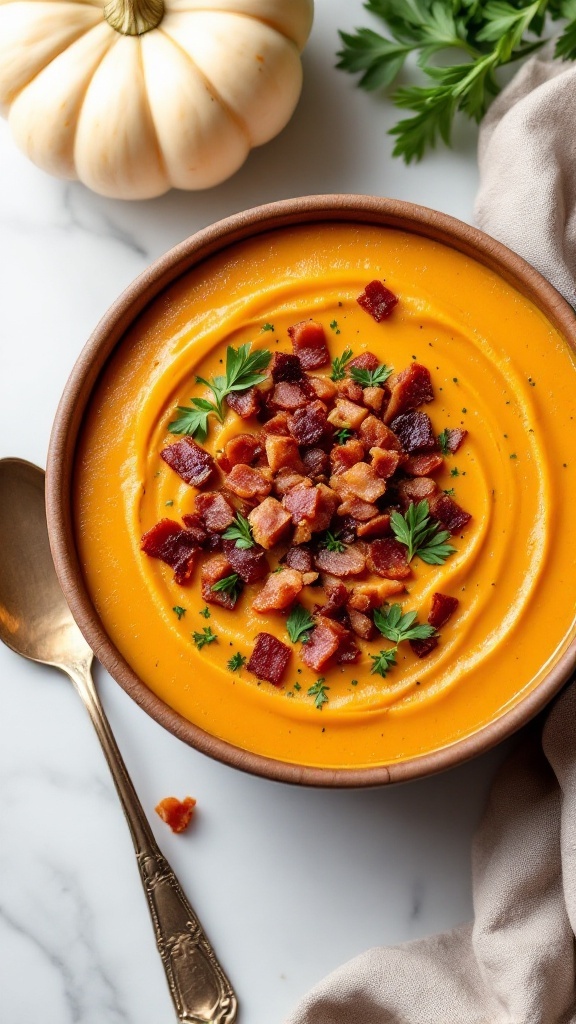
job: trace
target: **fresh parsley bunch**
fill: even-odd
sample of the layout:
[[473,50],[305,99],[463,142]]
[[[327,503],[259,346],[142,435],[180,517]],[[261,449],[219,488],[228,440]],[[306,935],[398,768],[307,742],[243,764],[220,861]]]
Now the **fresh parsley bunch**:
[[343,47],[338,54],[338,67],[351,73],[360,73],[359,87],[370,91],[391,86],[411,54],[415,54],[419,66],[428,80],[425,85],[402,86],[391,97],[399,108],[415,111],[414,116],[402,120],[389,131],[396,139],[393,153],[407,161],[420,160],[427,149],[434,147],[439,137],[449,146],[454,116],[459,111],[478,122],[500,88],[497,76],[498,68],[527,57],[548,40],[544,33],[551,20],[568,20],[556,41],[555,56],[571,60],[576,58],[576,0],[365,0],[366,9],[381,19],[387,30],[386,36],[367,28],[359,28],[352,34],[340,31]]

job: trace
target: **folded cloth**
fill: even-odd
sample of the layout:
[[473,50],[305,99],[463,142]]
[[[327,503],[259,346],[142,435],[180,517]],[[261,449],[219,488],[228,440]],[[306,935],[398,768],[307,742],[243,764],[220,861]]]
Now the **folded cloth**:
[[472,862],[475,922],[438,936],[393,947],[371,949],[332,973],[305,998],[286,1024],[576,1024],[575,972],[576,892],[576,681],[557,698],[542,728],[530,727],[521,745],[500,769],[474,843]]
[[475,220],[478,226],[517,252],[545,276],[573,306],[576,302],[576,65],[538,56],[530,59],[490,107],[482,123],[479,144],[480,186],[475,209]]

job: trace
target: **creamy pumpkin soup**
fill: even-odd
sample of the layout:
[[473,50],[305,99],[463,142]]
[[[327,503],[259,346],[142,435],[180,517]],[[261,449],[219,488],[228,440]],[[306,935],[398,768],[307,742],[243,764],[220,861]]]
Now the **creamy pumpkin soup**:
[[574,358],[565,342],[535,307],[496,274],[461,253],[416,235],[363,225],[329,224],[278,230],[231,247],[185,275],[158,298],[123,339],[95,391],[82,432],[75,473],[75,531],[87,587],[111,639],[152,692],[205,731],[249,751],[297,764],[334,767],[386,765],[441,749],[498,718],[537,685],[573,639],[576,590],[576,482],[571,464],[576,441]]

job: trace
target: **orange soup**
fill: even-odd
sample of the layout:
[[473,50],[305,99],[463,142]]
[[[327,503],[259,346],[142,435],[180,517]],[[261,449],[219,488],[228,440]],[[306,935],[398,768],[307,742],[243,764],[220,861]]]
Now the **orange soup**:
[[[567,344],[536,307],[490,269],[451,248],[408,232],[353,224],[324,224],[272,231],[226,249],[183,276],[156,299],[123,339],[95,390],[80,437],[74,483],[76,539],[87,588],[111,640],[144,683],[173,709],[208,733],[248,751],[297,765],[356,768],[393,764],[442,749],[496,720],[536,687],[574,639],[576,594],[575,360]],[[195,380],[221,374],[228,346],[292,352],[287,328],[310,317],[324,326],[332,357],[369,351],[398,371],[415,360],[430,370],[436,398],[426,408],[436,434],[457,428],[468,431],[464,445],[447,458],[436,480],[473,518],[454,539],[455,552],[439,566],[416,561],[405,592],[392,599],[425,622],[435,592],[458,598],[458,611],[441,630],[441,643],[423,659],[406,643],[399,644],[394,668],[383,676],[374,672],[374,654],[390,642],[359,643],[361,657],[354,664],[332,665],[322,676],[323,699],[317,700],[319,673],[307,666],[286,633],[286,613],[259,614],[252,609],[250,585],[232,610],[205,603],[197,571],[184,586],[175,582],[171,567],[141,552],[141,537],[160,520],[194,513],[196,493],[159,456],[165,446],[178,440],[168,429],[177,407],[204,393]],[[281,687],[258,679],[246,669],[257,634],[265,629],[292,649]],[[371,280],[381,279],[400,299],[392,315],[378,324],[356,301]],[[231,410],[222,425],[213,417],[204,447],[215,456],[247,425]],[[214,640],[197,645],[207,630]]]

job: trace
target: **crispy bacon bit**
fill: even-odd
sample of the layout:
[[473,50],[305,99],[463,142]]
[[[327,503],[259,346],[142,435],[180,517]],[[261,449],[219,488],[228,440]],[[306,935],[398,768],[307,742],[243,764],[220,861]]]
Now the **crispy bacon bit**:
[[288,549],[284,557],[284,562],[289,568],[297,570],[303,574],[307,574],[313,572],[313,557],[310,549],[301,545],[299,546],[293,546]]
[[212,587],[221,580],[231,575],[234,571],[227,557],[223,554],[216,554],[210,558],[203,564],[201,572],[201,590],[203,599],[208,603],[216,604],[228,609],[233,609],[239,593],[228,590],[213,591]]
[[410,456],[403,464],[403,469],[405,473],[415,477],[424,477],[443,468],[444,464],[444,459],[440,454],[433,453]]
[[360,498],[354,497],[344,500],[337,510],[338,515],[343,517],[348,516],[359,522],[365,522],[376,516],[378,511],[374,504],[367,502]]
[[377,476],[385,480],[389,479],[395,472],[400,462],[400,454],[398,451],[386,449],[378,447],[372,447],[370,451],[372,462],[372,466]]
[[324,403],[318,399],[307,404],[304,408],[298,409],[288,418],[288,427],[292,436],[300,445],[314,445],[323,440],[329,433],[327,418],[327,409]]
[[339,474],[350,468],[364,459],[365,452],[364,445],[357,439],[352,438],[345,442],[345,444],[333,447],[330,453],[330,461],[333,474]]
[[316,518],[320,504],[321,496],[318,489],[303,483],[291,489],[283,498],[283,504],[285,508],[290,514],[292,518],[292,522],[297,526],[304,521],[312,522]]
[[262,450],[262,446],[258,437],[254,434],[242,433],[232,438],[226,443],[224,451],[224,456],[228,463],[227,473],[235,464],[251,464],[258,458]]
[[345,578],[349,576],[359,575],[365,570],[366,560],[360,548],[354,545],[346,548],[342,551],[331,551],[326,548],[320,548],[315,555],[315,564],[317,569],[340,578]]
[[231,392],[226,397],[227,404],[241,419],[247,419],[257,415],[262,407],[262,393],[254,387],[251,387],[244,391],[240,392]]
[[393,450],[402,454],[402,446],[400,440],[389,427],[376,417],[371,415],[363,423],[359,431],[361,439],[367,448],[378,447],[387,450]]
[[385,579],[376,582],[358,584],[354,586],[351,592],[348,603],[350,607],[360,611],[365,612],[381,606],[389,597],[397,595],[405,590],[405,585],[400,581]]
[[324,582],[324,592],[327,600],[318,610],[319,614],[329,618],[333,617],[336,614],[345,606],[348,599],[348,589],[342,582],[336,580],[333,582]]
[[272,378],[275,384],[282,381],[295,382],[300,381],[303,376],[303,368],[298,356],[286,353],[275,352],[273,358],[271,369]]
[[273,485],[275,493],[282,498],[291,488],[303,483],[310,478],[288,468],[280,470],[276,476]]
[[368,503],[374,503],[383,495],[386,489],[386,483],[376,473],[372,466],[364,462],[359,462],[343,473],[338,478],[345,486],[350,495],[357,497]]
[[337,392],[340,398],[348,400],[357,404],[362,404],[363,400],[363,389],[360,384],[348,377],[336,383]]
[[399,301],[397,296],[391,291],[379,280],[372,280],[365,288],[363,293],[358,297],[357,302],[375,321],[379,323],[388,318]]
[[426,413],[414,411],[401,414],[394,419],[391,424],[392,429],[399,439],[404,450],[409,453],[416,451],[432,451],[436,446],[436,440],[430,419]]
[[294,438],[277,435],[268,435],[265,440],[265,447],[268,463],[273,473],[277,473],[279,470],[288,468],[296,472],[302,473],[305,470],[299,454],[298,445]]
[[356,521],[352,516],[347,515],[342,517],[339,526],[338,537],[344,544],[352,544],[356,539],[356,532],[359,524]]
[[299,383],[286,381],[282,381],[275,386],[270,398],[270,406],[274,408],[278,408],[283,410],[292,411],[305,406],[309,400],[305,390]]
[[361,653],[354,640],[353,635],[350,631],[346,631],[346,635],[340,641],[336,657],[337,664],[349,664],[357,662]]
[[257,635],[254,648],[246,667],[251,672],[258,678],[271,682],[274,686],[280,686],[283,675],[288,665],[291,655],[291,651],[289,647],[267,632],[262,632]]
[[208,534],[203,521],[200,515],[196,514],[184,514],[182,517],[183,522],[187,529],[187,532],[191,537],[198,547],[204,547],[208,546]]
[[368,351],[365,351],[352,359],[348,364],[348,372],[353,368],[363,369],[371,371],[375,370],[380,364],[378,357],[374,354]]
[[432,516],[436,519],[452,534],[458,533],[472,519],[471,515],[467,512],[447,495],[439,494],[434,497],[430,502],[430,511]]
[[330,470],[330,459],[328,453],[320,448],[315,447],[309,449],[302,454],[302,459],[307,475],[314,477],[327,475]]
[[384,418],[385,422],[389,423],[400,414],[415,409],[425,403],[433,401],[434,395],[429,369],[422,365],[415,362],[388,381],[392,394]]
[[324,402],[331,402],[337,392],[336,384],[326,377],[318,377],[309,375],[308,380],[317,398]]
[[155,808],[156,812],[163,821],[171,828],[172,832],[177,834],[182,833],[187,829],[192,819],[196,802],[194,798],[188,796],[181,801],[174,797],[167,797],[161,800]]
[[398,493],[404,509],[411,504],[426,500],[430,501],[438,492],[438,487],[436,483],[432,478],[424,477],[418,477],[400,481],[398,488]]
[[273,573],[269,575],[264,585],[252,603],[252,610],[263,614],[269,611],[284,610],[292,604],[304,586],[302,574],[298,571],[287,567],[280,573]]
[[362,398],[364,405],[376,413],[380,413],[382,409],[383,404],[386,393],[383,387],[376,386],[364,388]]
[[293,534],[292,541],[294,545],[306,544],[312,540],[313,532],[311,524],[306,520],[302,520],[296,527]]
[[224,551],[233,570],[245,582],[249,584],[256,582],[265,577],[269,571],[269,565],[264,550],[257,545],[247,549],[238,548],[234,540],[223,540]]
[[326,338],[323,326],[314,320],[306,320],[287,329],[291,339],[294,352],[298,357],[304,370],[315,370],[330,364],[330,356],[326,342]]
[[383,537],[391,533],[390,522],[390,514],[377,514],[377,515],[358,525],[357,530],[358,537],[363,538]]
[[272,486],[271,482],[261,471],[246,465],[238,464],[231,471],[226,478],[226,487],[241,498],[260,500],[267,496],[270,493]]
[[304,585],[310,585],[315,582],[319,579],[319,573],[314,571],[309,571],[311,572],[304,573],[302,577]]
[[288,436],[289,432],[287,422],[288,417],[287,412],[283,411],[278,413],[266,422],[263,426],[263,432],[267,435],[281,435]]
[[220,533],[226,530],[234,521],[235,516],[234,511],[221,492],[216,492],[212,491],[199,494],[195,496],[195,508],[197,513],[201,516],[207,531]]
[[425,639],[410,640],[409,643],[414,653],[420,658],[426,657],[428,655],[438,646],[439,641],[437,636],[432,636]]
[[407,554],[406,547],[393,538],[386,537],[372,542],[369,546],[367,561],[369,568],[377,574],[386,578],[396,580],[402,580],[412,576],[412,571],[407,561]]
[[184,530],[178,523],[166,518],[159,522],[142,536],[141,549],[148,555],[163,561],[174,569],[174,580],[181,585],[189,581],[192,574],[197,556],[200,549],[193,531]]
[[338,398],[335,403],[335,408],[328,414],[328,420],[332,425],[338,429],[345,428],[357,430],[368,414],[368,410],[364,407],[345,399]]
[[162,459],[188,484],[199,488],[208,482],[215,469],[215,463],[210,453],[196,443],[193,438],[186,436],[179,441],[164,448],[160,453]]
[[468,431],[458,428],[452,428],[447,430],[447,435],[446,446],[449,452],[454,453],[458,451],[467,435]]
[[264,548],[268,550],[281,540],[287,534],[291,520],[291,516],[275,498],[269,497],[249,513],[248,519],[251,525],[254,540]]
[[313,532],[320,532],[328,529],[331,520],[339,504],[339,497],[331,488],[321,482],[316,488],[320,495],[320,501],[317,514],[311,525]]
[[363,612],[357,610],[352,607],[348,607],[348,612],[352,629],[360,637],[365,640],[370,640],[374,637],[375,629],[374,624],[371,618]]
[[303,646],[300,657],[305,664],[317,672],[336,654],[342,640],[346,635],[348,631],[332,619],[322,616],[318,616],[318,625],[312,630],[309,641]]
[[456,610],[459,604],[458,599],[438,592],[433,593],[431,610],[428,617],[428,623],[436,629],[438,629],[445,625]]

